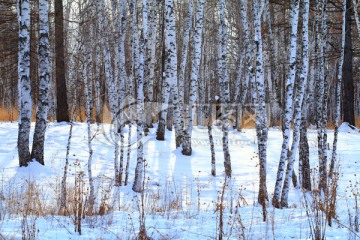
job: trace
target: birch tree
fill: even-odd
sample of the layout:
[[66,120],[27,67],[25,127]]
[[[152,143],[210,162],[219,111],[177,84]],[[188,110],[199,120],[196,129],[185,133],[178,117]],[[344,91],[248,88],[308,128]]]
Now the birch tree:
[[[255,54],[255,50],[256,50],[253,42],[251,39],[250,28],[247,16],[246,4],[246,0],[242,0],[241,3],[240,9],[240,13],[244,31],[245,33],[245,46],[248,46],[245,51],[245,62],[246,66],[245,77],[245,81],[243,85],[244,90],[241,97],[241,101],[240,112],[239,114],[242,118],[242,114],[248,89],[248,82],[254,83],[255,81],[255,74],[253,64]],[[256,94],[255,90],[252,94]],[[256,103],[255,99],[254,102]]]
[[256,79],[252,78],[251,79],[252,90],[256,113],[256,128],[258,144],[259,158],[259,186],[258,201],[263,207],[263,219],[266,220],[266,201],[268,200],[266,180],[267,149],[268,128],[267,126],[265,106],[265,90],[263,70],[263,47],[261,31],[262,31],[262,27],[261,18],[265,2],[264,0],[259,1],[255,0],[253,4],[254,4],[254,27],[255,33],[254,37],[256,49]]
[[229,121],[229,116],[231,113],[228,105],[230,100],[229,82],[227,70],[227,47],[226,43],[227,39],[227,32],[226,34],[227,29],[225,19],[225,0],[219,0],[220,22],[219,36],[218,55],[218,73],[220,84],[220,88],[221,102],[223,105],[223,114],[222,125],[223,137],[222,139],[223,143],[224,163],[225,173],[227,177],[231,177],[231,163],[228,143]]
[[326,151],[327,133],[326,125],[325,123],[327,119],[327,83],[325,75],[325,66],[326,62],[325,58],[327,35],[327,27],[326,22],[327,18],[327,14],[326,10],[327,0],[323,0],[319,6],[321,6],[321,37],[319,50],[320,52],[320,64],[318,65],[318,69],[316,89],[316,106],[317,118],[316,120],[318,144],[319,171],[319,190],[326,192],[327,190],[327,155]]
[[291,0],[290,22],[291,26],[290,45],[290,50],[289,77],[286,83],[286,95],[284,111],[283,122],[283,140],[276,181],[273,199],[272,202],[275,207],[280,207],[279,202],[281,194],[281,189],[283,181],[283,177],[285,172],[285,165],[289,147],[290,135],[290,130],[293,111],[293,89],[296,75],[297,41],[297,33],[299,13],[299,0]]
[[191,66],[190,88],[189,97],[189,102],[185,109],[187,114],[185,119],[186,123],[186,127],[184,130],[183,136],[182,153],[185,155],[190,156],[192,153],[191,141],[193,125],[193,108],[196,101],[196,95],[198,83],[198,79],[200,62],[202,51],[201,45],[202,43],[203,20],[204,4],[204,0],[199,0],[196,13],[195,28],[193,35],[193,48]]
[[[282,191],[281,202],[281,207],[288,207],[288,196],[292,175],[293,175],[295,158],[298,149],[300,134],[301,116],[304,96],[305,88],[307,82],[309,69],[309,5],[309,0],[304,0],[303,5],[303,11],[302,44],[302,61],[301,72],[299,80],[296,85],[297,89],[295,94],[294,115],[294,120],[293,137],[291,149],[288,154],[288,163]],[[301,175],[301,173],[298,174]]]
[[48,13],[49,11],[48,0],[40,0],[39,3],[39,69],[39,75],[40,80],[39,87],[38,103],[36,115],[36,122],[33,140],[33,144],[32,149],[31,158],[34,159],[43,165],[44,165],[44,145],[45,139],[46,123],[49,103],[48,94],[50,77],[50,73],[49,69],[50,65],[49,60],[49,20]]
[[126,96],[126,83],[128,79],[125,66],[125,42],[127,22],[127,4],[126,0],[121,0],[121,4],[119,12],[121,15],[121,20],[119,32],[120,32],[119,41],[119,69],[120,67],[119,74],[120,81],[119,90],[119,97],[118,95],[119,103],[118,101],[119,107],[119,111],[121,111],[118,117],[120,119],[118,128],[120,128],[120,151],[119,172],[119,178],[117,182],[121,185],[122,183],[122,178],[124,169],[123,165],[124,155],[125,142],[124,141],[125,137],[124,133],[125,121],[125,116],[124,112],[125,104],[124,104]]
[[280,100],[280,90],[278,84],[279,72],[279,68],[277,63],[276,62],[276,42],[274,38],[273,28],[271,18],[271,8],[269,0],[267,0],[266,13],[266,22],[268,29],[268,41],[270,53],[269,57],[270,59],[270,70],[272,86],[272,91],[270,91],[271,94],[270,99],[273,104],[272,103],[271,110],[271,121],[270,126],[274,126],[277,120],[276,117],[278,117],[278,112],[281,105]]
[[[164,80],[163,91],[165,103],[172,103],[174,110],[174,123],[175,127],[176,147],[180,147],[182,140],[182,129],[180,125],[180,114],[178,90],[177,75],[177,55],[176,32],[175,23],[174,4],[173,0],[166,0],[165,3],[165,59]],[[160,140],[163,138],[165,131],[165,123],[169,109],[163,109],[160,113],[158,130],[157,131],[157,139]]]
[[31,124],[32,106],[31,94],[30,71],[30,35],[29,31],[30,27],[30,5],[29,0],[18,0],[18,15],[19,31],[18,64],[18,98],[19,120],[18,139],[17,144],[18,144],[19,166],[27,166],[31,159],[29,148],[29,137]]
[[154,98],[154,86],[155,72],[155,68],[156,56],[155,58],[156,50],[157,25],[157,0],[152,0],[152,6],[150,10],[150,14],[148,16],[149,25],[148,38],[148,44],[146,65],[150,65],[148,67],[147,92],[145,100],[146,106],[146,122],[148,129],[153,127],[152,123],[155,116],[154,112],[154,104],[153,106]]
[[[249,46],[246,55],[246,63],[247,67],[246,76],[250,82],[251,91],[255,108],[256,117],[255,118],[255,124],[258,142],[259,160],[259,179],[260,177],[259,186],[258,201],[263,207],[264,219],[266,219],[266,202],[268,199],[266,179],[267,150],[266,149],[268,133],[266,118],[265,103],[265,94],[263,68],[263,47],[261,31],[262,27],[261,18],[265,1],[253,1],[254,31],[254,45],[251,40],[250,31],[250,27],[247,19],[246,8],[247,2],[246,0],[242,0],[240,10],[245,36],[246,45]],[[255,55],[256,59],[256,69],[253,68],[252,63]]]
[[[86,43],[83,50],[84,54],[83,59],[83,76],[84,84],[84,93],[86,104],[86,113],[87,135],[87,141],[89,153],[88,160],[88,171],[89,185],[90,191],[89,193],[88,214],[93,214],[93,208],[95,200],[95,191],[92,173],[92,169],[93,151],[92,144],[91,123],[91,115],[93,107],[92,100],[92,70],[91,68],[92,64],[92,60],[91,53],[89,52],[91,44],[91,40],[93,35],[93,26],[90,22],[90,26],[83,26],[83,28],[89,28],[88,33],[83,29],[83,35],[87,40],[84,42]],[[84,14],[81,11],[80,9],[80,14]]]
[[96,5],[97,9],[98,24],[98,28],[103,35],[103,40],[104,38],[103,44],[104,44],[103,48],[103,52],[105,69],[105,75],[106,83],[108,90],[108,94],[110,110],[113,124],[114,124],[113,130],[114,138],[114,158],[115,180],[115,184],[119,185],[118,181],[120,173],[119,172],[118,162],[119,156],[119,137],[117,121],[118,101],[117,89],[115,84],[114,77],[113,69],[111,61],[110,48],[109,42],[110,40],[110,33],[105,31],[103,33],[102,29],[109,26],[108,18],[105,13],[105,4],[104,0],[99,0]]
[[[130,3],[130,10],[132,18],[132,39],[134,59],[134,72],[135,80],[137,83],[137,102],[136,106],[137,116],[136,120],[137,126],[137,159],[135,171],[135,177],[134,182],[132,187],[133,191],[137,192],[141,192],[143,189],[143,173],[144,169],[143,148],[142,138],[143,136],[143,106],[144,102],[143,98],[144,92],[143,93],[144,75],[144,57],[143,52],[144,44],[144,40],[143,36],[144,32],[144,25],[148,24],[143,22],[140,41],[139,40],[137,22],[137,0],[131,0]],[[147,5],[144,3],[143,7]]]
[[[340,108],[342,83],[342,77],[343,79],[342,73],[344,58],[345,41],[346,31],[346,8],[347,0],[343,0],[342,7],[342,29],[341,48],[341,52],[339,61],[338,66],[337,85],[336,86],[336,106],[335,127],[334,132],[333,147],[332,151],[331,162],[329,172],[329,178],[332,178],[333,173],[337,156],[337,145],[338,139],[339,125],[341,110]],[[358,10],[354,9],[356,12],[355,18],[357,18],[357,11]],[[359,22],[358,18],[356,21]]]
[[181,57],[180,69],[178,77],[179,102],[179,108],[181,109],[179,117],[180,119],[180,126],[183,130],[184,126],[184,110],[183,112],[184,106],[184,88],[186,68],[187,64],[188,52],[190,35],[190,31],[192,27],[193,2],[193,0],[190,0],[188,4],[187,12],[186,17],[184,21],[183,34],[183,41]]

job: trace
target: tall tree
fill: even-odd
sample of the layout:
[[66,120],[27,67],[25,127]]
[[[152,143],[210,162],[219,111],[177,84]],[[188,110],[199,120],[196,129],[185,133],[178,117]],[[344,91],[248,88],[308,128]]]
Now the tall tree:
[[253,4],[254,6],[253,14],[254,16],[254,31],[255,29],[254,37],[256,49],[256,79],[251,78],[251,84],[253,95],[253,100],[255,105],[256,115],[256,130],[258,143],[259,161],[259,184],[258,201],[263,207],[263,220],[266,221],[266,202],[268,199],[266,179],[267,175],[266,171],[267,163],[267,150],[268,130],[266,113],[265,108],[265,89],[263,67],[263,54],[262,29],[262,23],[261,21],[265,0],[255,0]]
[[191,141],[193,124],[193,110],[196,99],[199,71],[200,62],[202,51],[202,42],[203,20],[204,7],[205,1],[203,0],[199,0],[198,2],[196,14],[195,30],[193,34],[193,49],[191,63],[191,71],[190,84],[189,101],[186,107],[186,127],[184,130],[183,142],[182,147],[182,153],[185,155],[190,156],[192,153]]
[[18,102],[19,116],[18,143],[19,165],[22,166],[27,166],[31,159],[29,148],[29,137],[31,124],[32,106],[31,93],[30,70],[30,31],[29,33],[30,25],[30,5],[29,0],[18,0],[18,9],[19,37],[18,62]]
[[[177,71],[177,55],[176,33],[175,22],[174,5],[173,0],[167,0],[165,3],[166,7],[165,18],[165,62],[163,91],[165,103],[171,103],[174,108],[174,120],[176,140],[176,147],[180,146],[182,138],[182,129],[180,126],[180,118],[179,99],[178,94]],[[165,109],[160,112],[159,123],[157,134],[157,138],[164,135],[165,127],[165,121],[167,117],[168,113],[170,109]]]
[[114,72],[111,59],[110,46],[110,31],[103,31],[103,29],[110,26],[108,18],[106,14],[106,6],[104,0],[99,0],[97,3],[96,8],[98,19],[98,28],[100,32],[99,35],[103,37],[103,51],[106,83],[108,91],[108,97],[111,115],[112,121],[114,125],[113,132],[115,140],[114,141],[114,158],[115,180],[115,184],[118,184],[119,174],[118,160],[119,158],[119,142],[118,123],[117,119],[118,107],[118,102],[117,87],[116,82],[114,79]]
[[220,85],[220,100],[223,105],[222,124],[223,137],[222,139],[223,143],[224,163],[225,172],[226,176],[231,177],[231,163],[228,143],[229,121],[229,115],[231,114],[229,106],[230,96],[229,85],[229,81],[227,69],[227,28],[225,18],[225,0],[219,0],[220,22],[219,36],[218,53],[218,74]]
[[333,144],[333,148],[330,167],[329,172],[329,177],[332,178],[333,173],[337,156],[337,146],[339,127],[339,123],[341,115],[341,99],[342,77],[343,79],[342,72],[344,60],[344,53],[346,38],[346,18],[347,0],[343,0],[342,9],[342,16],[343,14],[342,23],[341,53],[338,65],[337,85],[336,86],[336,109],[335,124],[334,135]]
[[33,159],[44,165],[44,146],[45,138],[46,124],[48,109],[49,102],[48,95],[50,76],[49,49],[49,20],[48,13],[49,11],[48,0],[39,0],[39,66],[39,71],[40,79],[39,88],[38,103],[36,115],[36,122],[33,140],[33,143],[31,157]]
[[192,25],[193,4],[193,0],[190,0],[188,4],[187,12],[186,17],[184,21],[183,36],[183,42],[181,56],[180,70],[178,75],[179,105],[180,110],[181,108],[180,115],[180,122],[181,120],[180,126],[183,130],[184,126],[184,111],[182,110],[184,107],[184,98],[185,76],[187,63],[190,34],[190,32]]
[[348,0],[346,4],[346,8],[345,29],[346,29],[345,38],[344,58],[343,67],[343,85],[342,89],[343,97],[344,101],[342,101],[342,106],[344,114],[343,117],[343,121],[348,123],[355,126],[355,119],[354,96],[354,91],[355,85],[354,87],[353,72],[353,55],[352,38],[351,40],[352,34],[352,26],[351,22],[352,22],[351,16],[353,11],[352,6],[352,1]]
[[65,60],[64,62],[65,54],[64,40],[63,7],[63,0],[56,0],[54,5],[55,13],[55,44],[56,66],[56,99],[57,103],[56,118],[59,123],[63,121],[68,122],[70,121],[69,115],[69,111],[67,99],[66,75]]
[[316,114],[317,112],[316,121],[317,130],[318,148],[319,170],[319,190],[326,192],[327,190],[327,107],[328,83],[326,77],[326,59],[327,33],[327,0],[323,0],[322,2],[318,4],[321,8],[321,35],[319,51],[320,60],[317,69],[316,94]]
[[291,3],[290,19],[291,29],[291,33],[290,37],[291,39],[290,46],[290,50],[289,77],[286,83],[286,97],[284,106],[283,127],[283,140],[281,153],[280,157],[274,194],[272,202],[275,207],[280,207],[279,203],[280,199],[284,173],[285,173],[285,168],[286,160],[288,152],[290,139],[290,128],[293,112],[293,91],[296,74],[297,47],[297,34],[299,11],[299,4],[300,0],[292,0]]
[[[143,175],[144,169],[143,146],[142,140],[143,134],[144,118],[143,114],[144,108],[144,92],[143,88],[144,84],[144,33],[148,22],[143,22],[142,25],[140,41],[139,40],[137,22],[136,15],[137,17],[137,0],[132,0],[130,3],[130,9],[132,17],[132,39],[134,46],[134,53],[136,61],[133,63],[135,66],[135,72],[134,74],[137,87],[137,96],[136,100],[137,102],[136,106],[137,116],[136,120],[137,126],[137,159],[135,171],[135,178],[132,189],[136,192],[141,192],[143,189]],[[147,6],[146,4],[146,0],[142,0],[144,1],[143,8]]]
[[152,0],[152,6],[150,12],[148,16],[149,24],[148,38],[149,44],[148,42],[147,63],[149,64],[148,75],[147,89],[146,99],[145,99],[147,104],[146,109],[147,109],[146,118],[147,128],[152,128],[153,127],[152,123],[155,115],[153,111],[154,111],[154,86],[155,72],[155,68],[156,56],[155,58],[156,50],[157,27],[157,0]]
[[[93,214],[93,209],[95,201],[95,191],[92,170],[93,151],[92,142],[93,137],[91,131],[91,119],[93,107],[92,98],[92,63],[92,55],[90,51],[92,45],[93,35],[93,23],[89,21],[89,24],[82,24],[81,31],[82,29],[82,37],[85,41],[85,44],[81,46],[83,54],[83,72],[82,76],[84,83],[84,87],[85,105],[86,113],[87,135],[87,141],[89,154],[88,159],[88,169],[89,187],[90,189],[88,199],[88,213],[89,215]],[[86,14],[82,11],[87,5],[83,6],[79,1],[79,11],[82,21],[80,22],[84,22],[83,16]]]
[[125,39],[126,35],[127,17],[127,5],[126,0],[122,0],[120,7],[119,14],[121,14],[120,34],[119,47],[119,55],[120,59],[119,63],[120,71],[120,83],[119,87],[120,89],[118,98],[119,100],[119,106],[120,114],[118,117],[120,120],[119,124],[120,132],[120,150],[119,173],[119,180],[117,181],[121,186],[122,182],[123,169],[124,150],[124,146],[125,132],[124,133],[125,119],[124,109],[125,103],[124,103],[126,96],[126,83],[128,79],[125,64],[126,60],[125,55]]
[[304,96],[305,88],[307,82],[309,69],[309,5],[309,0],[304,0],[303,5],[303,16],[302,39],[302,63],[300,76],[296,84],[295,100],[294,109],[294,119],[293,138],[291,148],[288,153],[287,159],[288,163],[282,191],[281,200],[281,207],[288,207],[288,195],[290,187],[291,180],[293,175],[295,158],[298,149],[300,134],[301,116]]

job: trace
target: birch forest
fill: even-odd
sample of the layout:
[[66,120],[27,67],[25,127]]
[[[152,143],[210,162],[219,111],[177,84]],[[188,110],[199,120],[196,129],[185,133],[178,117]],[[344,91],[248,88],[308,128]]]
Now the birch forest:
[[[356,132],[360,125],[360,3],[356,0],[56,0],[0,0],[0,121],[17,123],[17,140],[13,157],[18,167],[27,168],[34,162],[49,167],[53,161],[47,147],[54,141],[61,141],[64,150],[59,159],[59,193],[57,215],[67,215],[69,199],[75,199],[70,192],[73,174],[70,170],[74,163],[76,138],[84,142],[83,174],[75,175],[75,193],[81,185],[87,192],[76,200],[83,212],[74,213],[75,230],[81,234],[81,215],[92,216],[100,211],[97,170],[101,165],[97,164],[102,147],[96,140],[103,137],[108,150],[104,159],[111,167],[109,178],[115,189],[130,189],[139,199],[138,239],[151,239],[146,222],[144,197],[153,176],[148,169],[154,167],[149,159],[169,144],[169,148],[178,156],[197,162],[200,150],[206,152],[206,158],[200,158],[206,168],[188,170],[204,173],[211,179],[222,179],[216,210],[216,239],[224,239],[231,230],[225,231],[226,208],[232,214],[238,213],[234,189],[243,163],[239,157],[255,158],[256,180],[254,203],[260,209],[262,221],[269,221],[272,209],[288,209],[294,206],[292,199],[294,188],[298,194],[314,193],[329,226],[337,220],[336,203],[337,189],[342,162],[357,162],[360,158],[338,154],[342,145],[341,130],[345,126]],[[255,136],[249,140],[255,146],[252,155],[245,153],[232,140],[235,134],[246,136],[251,129]],[[64,139],[47,132],[51,125],[64,126]],[[321,230],[316,231],[317,222],[313,228],[312,239],[324,239]],[[271,132],[279,132],[278,144],[273,148]],[[75,133],[79,123],[86,129],[79,139]],[[160,165],[168,165],[171,159],[159,156]],[[198,146],[199,132],[204,132],[205,143]],[[178,158],[176,164],[187,166],[191,163]],[[252,239],[240,233],[238,239]],[[355,149],[360,150],[359,141]]]

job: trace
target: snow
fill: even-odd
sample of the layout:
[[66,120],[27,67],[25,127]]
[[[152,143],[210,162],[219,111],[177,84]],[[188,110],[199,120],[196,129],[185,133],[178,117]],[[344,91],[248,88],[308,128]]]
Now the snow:
[[[215,239],[218,232],[219,216],[218,206],[224,178],[223,169],[222,134],[221,127],[213,127],[218,177],[212,177],[210,173],[211,167],[210,148],[208,144],[207,129],[194,127],[193,131],[192,156],[183,156],[180,149],[175,149],[175,132],[166,131],[166,141],[156,141],[156,129],[150,129],[150,133],[144,140],[144,159],[146,159],[146,178],[144,198],[146,203],[145,213],[148,235],[156,239]],[[241,233],[240,221],[244,226],[243,231],[247,239],[305,239],[310,238],[310,230],[304,202],[304,193],[291,187],[289,194],[289,208],[280,210],[268,205],[267,209],[268,221],[262,222],[262,209],[257,204],[258,178],[259,173],[256,140],[256,133],[254,129],[244,129],[241,133],[234,131],[229,132],[229,143],[233,172],[231,184],[226,188],[225,197],[224,233],[227,239],[240,239]],[[113,172],[113,138],[110,125],[101,125],[97,133],[97,125],[92,125],[93,145],[93,174],[98,193],[97,201],[100,202],[106,194],[110,193],[107,203],[115,209],[102,216],[85,217],[82,221],[82,236],[74,231],[73,217],[50,214],[43,216],[27,216],[27,224],[35,223],[37,239],[130,239],[136,236],[139,226],[139,203],[141,195],[133,193],[131,189],[136,161],[136,128],[132,128],[133,132],[129,185],[116,189],[112,184]],[[61,181],[65,159],[67,138],[70,126],[63,123],[49,123],[46,134],[45,153],[45,166],[33,162],[27,167],[18,168],[17,143],[17,123],[0,123],[0,234],[7,239],[22,239],[21,223],[23,219],[22,214],[9,214],[4,199],[17,194],[22,197],[28,183],[33,182],[42,190],[40,197],[46,206],[56,207],[57,190]],[[337,198],[337,217],[339,224],[335,220],[332,227],[326,227],[326,239],[341,239],[355,237],[345,226],[349,226],[348,211],[354,216],[354,199],[352,191],[358,191],[356,183],[360,180],[356,173],[360,163],[360,133],[355,130],[350,131],[343,123],[339,130],[338,154],[340,161],[340,176]],[[83,169],[86,174],[88,156],[87,145],[87,127],[85,123],[75,123],[70,153],[70,169],[68,180],[70,187],[74,185],[75,173]],[[283,133],[277,129],[269,129],[267,179],[269,198],[271,198],[274,189]],[[310,150],[311,169],[317,168],[317,130],[309,130],[308,134]],[[333,131],[329,130],[329,143],[332,143]],[[232,203],[233,213],[229,212]]]
[[338,130],[340,131],[338,132],[351,133],[359,133],[360,131],[360,130],[353,126],[351,126],[346,122],[345,122],[341,124]]

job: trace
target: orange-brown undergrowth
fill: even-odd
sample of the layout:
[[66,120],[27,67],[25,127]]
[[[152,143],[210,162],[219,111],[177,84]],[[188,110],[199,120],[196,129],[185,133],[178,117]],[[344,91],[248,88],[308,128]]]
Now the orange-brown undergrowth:
[[[15,108],[9,109],[0,107],[0,122],[3,121],[3,122],[16,121],[18,120],[18,113],[17,108]],[[111,114],[107,107],[105,107],[103,112],[102,113],[101,121],[104,123],[112,123]],[[243,128],[248,129],[256,128],[255,127],[255,122],[253,121],[248,121],[249,118],[252,118],[252,116],[244,116],[242,120],[243,122]],[[82,108],[77,110],[76,117],[76,121],[82,122],[86,120],[85,108]],[[356,116],[355,119],[356,127],[360,128],[360,116]],[[336,127],[335,126],[334,122],[330,120],[328,123],[328,129],[333,129]],[[36,109],[34,108],[33,110],[32,119],[33,123],[35,120],[35,113]],[[52,116],[48,116],[50,121],[54,121],[56,117]],[[92,122],[95,122],[95,108],[93,111],[93,117]],[[277,123],[278,126],[281,126],[281,122],[280,119]],[[215,122],[215,120],[214,116],[211,120],[211,121]],[[341,121],[340,124],[342,123]]]

